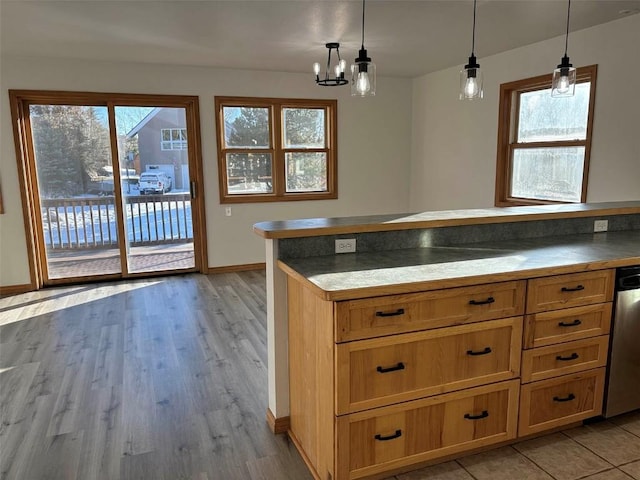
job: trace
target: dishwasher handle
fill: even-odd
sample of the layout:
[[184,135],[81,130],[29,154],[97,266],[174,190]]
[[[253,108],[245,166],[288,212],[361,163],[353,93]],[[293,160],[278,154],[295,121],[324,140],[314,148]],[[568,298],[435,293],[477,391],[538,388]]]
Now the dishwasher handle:
[[636,289],[640,289],[640,273],[636,274],[618,277],[618,281],[617,290],[619,291]]

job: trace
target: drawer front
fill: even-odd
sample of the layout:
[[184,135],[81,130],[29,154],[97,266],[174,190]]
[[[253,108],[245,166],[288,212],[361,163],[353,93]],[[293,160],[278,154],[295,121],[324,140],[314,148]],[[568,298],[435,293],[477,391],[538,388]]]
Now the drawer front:
[[336,342],[341,342],[406,332],[457,325],[474,322],[523,315],[524,308],[526,281],[517,281],[457,288],[413,294],[397,295],[350,301],[336,302]]
[[515,438],[517,421],[518,381],[514,380],[429,398],[340,417],[336,419],[338,435],[336,449],[338,471],[336,478],[355,479],[458,452]]
[[614,278],[615,270],[601,270],[596,271],[547,277],[529,280],[527,298],[527,313],[534,313],[576,306],[607,302],[612,301],[613,297]]
[[612,302],[599,304],[527,315],[525,319],[524,348],[531,348],[596,336],[609,334],[610,330],[612,310]]
[[339,344],[337,348],[337,415],[461,389],[486,383],[510,379],[518,376],[520,369],[520,351],[522,328],[522,316],[466,325]]
[[609,335],[597,337],[523,351],[522,360],[522,382],[527,383],[531,382],[606,366],[609,341]]
[[605,368],[600,368],[578,374],[565,376],[523,385],[521,391],[519,426],[518,435],[523,436],[579,421],[601,414],[603,397]]

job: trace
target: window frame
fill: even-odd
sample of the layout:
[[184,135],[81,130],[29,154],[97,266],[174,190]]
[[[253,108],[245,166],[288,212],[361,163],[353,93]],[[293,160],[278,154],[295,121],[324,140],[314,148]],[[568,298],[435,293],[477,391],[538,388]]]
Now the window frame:
[[[297,99],[250,97],[216,96],[214,101],[215,105],[218,166],[220,204],[271,202],[337,199],[337,99]],[[225,148],[223,107],[267,108],[269,112],[270,132],[270,146],[266,148]],[[229,194],[228,190],[226,158],[228,153],[268,153],[272,155],[271,171],[273,192],[237,194]],[[288,148],[284,147],[283,122],[283,112],[284,108],[298,108],[321,109],[325,110],[325,148]],[[285,153],[306,152],[304,153],[327,152],[327,190],[316,192],[286,192],[286,166]]]
[[582,185],[580,202],[574,203],[585,203],[587,195],[589,168],[593,127],[597,73],[597,64],[578,68],[576,72],[576,83],[591,82],[586,136],[585,140],[574,140],[531,142],[516,143],[518,127],[520,94],[540,90],[551,88],[552,74],[548,74],[507,83],[501,84],[498,126],[495,196],[495,206],[501,207],[510,206],[562,204],[575,202],[530,199],[511,196],[512,163],[514,150],[521,148],[567,147],[584,146],[585,150],[584,156]]

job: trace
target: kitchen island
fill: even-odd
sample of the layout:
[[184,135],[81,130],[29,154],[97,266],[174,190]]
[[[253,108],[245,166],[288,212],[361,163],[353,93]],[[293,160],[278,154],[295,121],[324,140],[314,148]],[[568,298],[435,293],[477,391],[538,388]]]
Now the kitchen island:
[[[338,219],[318,219],[257,224],[254,230],[266,238],[268,271],[270,400],[268,417],[274,431],[288,430],[316,478],[357,478],[389,474],[428,461],[540,432],[599,414],[601,407],[615,267],[640,263],[640,202],[618,203],[493,209]],[[335,238],[355,238],[358,254],[331,254]],[[609,232],[593,234],[593,219],[608,220]],[[548,396],[549,406],[541,407]]]

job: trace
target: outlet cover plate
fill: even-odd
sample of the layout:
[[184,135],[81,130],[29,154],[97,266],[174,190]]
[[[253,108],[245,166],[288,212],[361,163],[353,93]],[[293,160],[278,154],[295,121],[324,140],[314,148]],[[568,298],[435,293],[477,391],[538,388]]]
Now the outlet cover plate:
[[356,252],[356,238],[352,238],[348,239],[335,239],[335,253],[352,253]]
[[595,220],[594,223],[594,232],[606,232],[608,229],[608,220]]

